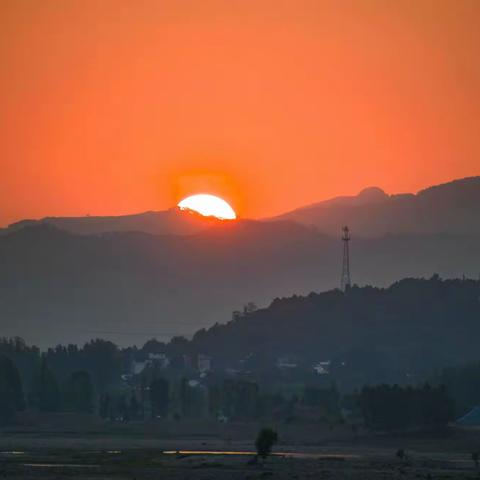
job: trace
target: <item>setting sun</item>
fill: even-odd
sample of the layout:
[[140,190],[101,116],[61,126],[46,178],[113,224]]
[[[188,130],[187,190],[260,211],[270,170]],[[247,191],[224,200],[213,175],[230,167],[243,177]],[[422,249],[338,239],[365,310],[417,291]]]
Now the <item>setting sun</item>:
[[236,213],[226,201],[213,195],[207,194],[197,194],[188,197],[179,202],[177,206],[183,210],[191,210],[199,213],[205,216],[212,216],[224,220],[231,220],[236,219]]

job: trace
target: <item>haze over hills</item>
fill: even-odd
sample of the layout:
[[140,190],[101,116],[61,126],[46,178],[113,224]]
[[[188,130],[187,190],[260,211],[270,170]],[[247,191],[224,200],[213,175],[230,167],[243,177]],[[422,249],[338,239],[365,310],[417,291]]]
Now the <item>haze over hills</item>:
[[[361,285],[385,286],[403,277],[429,277],[436,273],[444,277],[478,277],[480,270],[480,220],[474,214],[480,203],[480,178],[471,178],[425,190],[414,196],[389,197],[378,190],[369,190],[356,197],[343,197],[285,215],[289,220],[224,222],[200,218],[187,212],[168,211],[128,217],[88,217],[81,219],[46,219],[42,221],[18,223],[6,230],[0,238],[0,335],[19,335],[34,343],[46,346],[56,342],[81,342],[97,336],[111,339],[122,345],[141,342],[154,336],[165,339],[178,334],[192,335],[198,328],[229,320],[233,311],[252,301],[261,306],[269,304],[274,298],[325,290],[338,287],[341,267],[341,245],[337,225],[352,224],[351,260],[353,281]],[[122,231],[104,233],[103,229],[137,230],[142,228],[154,230],[163,234]],[[398,219],[399,231],[389,235],[381,234],[387,225],[395,225]],[[303,225],[310,219],[325,222],[314,227]],[[443,227],[458,224],[458,231]],[[165,234],[170,227],[177,235]],[[449,220],[441,221],[441,210]]]
[[[339,240],[320,234],[314,230],[291,222],[245,222],[216,227],[192,236],[155,236],[142,233],[118,233],[90,236],[74,235],[46,225],[25,228],[0,238],[0,310],[2,318],[0,336],[20,335],[28,341],[44,346],[60,342],[83,342],[95,336],[110,339],[121,345],[140,343],[154,336],[162,340],[178,334],[191,335],[199,328],[230,320],[232,312],[251,300],[261,306],[269,304],[273,298],[326,290],[337,287],[340,275],[341,247]],[[435,235],[431,236],[395,236],[379,239],[352,239],[352,275],[355,283],[383,286],[406,276],[431,276],[435,271],[445,277],[478,276],[480,261],[480,245],[477,238],[470,236]]]

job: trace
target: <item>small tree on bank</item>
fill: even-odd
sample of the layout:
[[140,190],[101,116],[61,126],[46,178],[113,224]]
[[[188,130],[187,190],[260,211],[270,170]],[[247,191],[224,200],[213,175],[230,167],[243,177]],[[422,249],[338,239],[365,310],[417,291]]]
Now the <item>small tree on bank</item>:
[[278,439],[278,435],[277,432],[270,428],[263,428],[258,434],[255,442],[255,446],[257,451],[258,456],[264,459],[271,454],[272,449],[273,445],[277,443]]

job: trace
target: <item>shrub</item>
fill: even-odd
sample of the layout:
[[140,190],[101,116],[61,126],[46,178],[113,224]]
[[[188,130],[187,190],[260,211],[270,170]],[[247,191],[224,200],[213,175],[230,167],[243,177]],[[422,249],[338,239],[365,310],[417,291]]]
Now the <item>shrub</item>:
[[278,436],[277,432],[270,428],[263,428],[258,434],[255,442],[255,446],[257,451],[257,455],[264,459],[270,454],[273,446],[278,440]]

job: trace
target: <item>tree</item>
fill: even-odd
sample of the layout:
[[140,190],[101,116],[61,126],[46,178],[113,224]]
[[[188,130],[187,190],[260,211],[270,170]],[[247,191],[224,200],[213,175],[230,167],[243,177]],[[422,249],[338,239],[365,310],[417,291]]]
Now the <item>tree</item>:
[[94,392],[90,374],[85,371],[78,371],[71,374],[67,382],[65,393],[65,402],[68,410],[80,413],[93,413],[94,409],[94,400],[93,402]]
[[396,451],[396,457],[402,461],[406,459],[406,453],[404,449],[402,448],[401,448]]
[[188,380],[184,377],[180,380],[179,393],[179,399],[181,414],[184,417],[188,417],[190,413],[192,404],[192,398],[190,390],[192,390],[188,384]]
[[135,419],[137,419],[139,415],[140,411],[140,405],[136,397],[134,392],[133,392],[130,398],[129,405],[129,414],[130,418]]
[[224,380],[222,387],[222,410],[229,418],[242,418],[244,419],[256,417],[259,411],[259,389],[257,384],[253,382],[242,380]]
[[211,417],[217,419],[220,414],[223,413],[222,406],[222,393],[221,388],[217,385],[210,385],[208,388],[208,412]]
[[58,412],[61,408],[61,393],[56,379],[53,373],[49,368],[44,356],[41,361],[38,396],[38,407],[41,412]]
[[445,425],[453,419],[453,403],[448,394],[447,390],[444,386],[432,387],[427,383],[419,392],[422,418],[422,424],[435,427]]
[[82,353],[84,368],[91,372],[95,381],[95,385],[98,391],[102,392],[110,385],[119,379],[121,372],[121,360],[120,353],[117,346],[111,342],[100,339],[96,339],[85,344]]
[[441,427],[447,424],[452,418],[452,403],[444,386],[432,387],[426,383],[423,387],[417,388],[386,385],[385,384],[372,387],[364,387],[360,395],[359,401],[366,426],[373,430],[397,430],[412,427]]
[[141,350],[143,354],[156,353],[164,353],[165,351],[165,343],[161,342],[160,342],[154,338],[148,340],[143,346]]
[[259,309],[258,308],[257,305],[253,302],[248,302],[243,308],[243,314],[246,315],[247,315],[254,312]]
[[339,400],[339,394],[335,384],[333,381],[331,385],[328,389],[311,386],[306,386],[304,390],[303,399],[303,404],[309,407],[317,407],[319,416],[330,419],[334,418],[337,419],[340,417]]
[[473,408],[480,403],[480,363],[472,363],[459,366],[446,368],[442,371],[438,378],[433,379],[435,382],[445,385],[454,402],[455,410],[455,416],[460,417],[464,415]]
[[111,401],[110,396],[108,393],[104,393],[106,394],[101,395],[99,405],[99,414],[102,419],[105,419],[109,417],[111,412]]
[[255,442],[255,446],[257,451],[258,456],[264,459],[271,454],[272,446],[278,442],[278,436],[277,432],[270,428],[263,428],[258,434]]
[[154,418],[158,416],[165,417],[168,411],[169,397],[169,382],[165,379],[161,378],[157,378],[151,383],[150,388],[150,396],[152,416]]
[[19,373],[11,359],[4,355],[0,355],[0,424],[7,424],[13,421],[16,412],[21,411],[25,409],[25,405],[22,386]]
[[22,380],[23,388],[26,390],[35,390],[35,374],[39,364],[40,352],[37,346],[28,346],[22,338],[18,337],[8,339],[6,338],[0,338],[0,354],[4,355],[11,359],[17,369]]
[[116,405],[116,409],[117,413],[121,419],[124,423],[128,423],[130,420],[129,407],[124,393],[117,398]]

